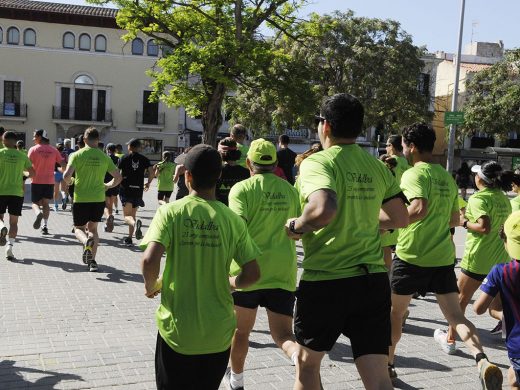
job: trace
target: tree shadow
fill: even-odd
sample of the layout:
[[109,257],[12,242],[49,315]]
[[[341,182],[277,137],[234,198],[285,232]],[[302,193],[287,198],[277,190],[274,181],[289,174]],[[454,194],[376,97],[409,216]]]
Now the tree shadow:
[[277,345],[274,343],[264,343],[266,344],[255,342],[250,340],[249,343],[250,348],[258,349],[271,348],[277,348]]
[[39,244],[46,245],[52,245],[69,246],[73,244],[79,242],[75,238],[71,239],[70,236],[58,234],[54,234],[50,233],[49,235],[43,237],[27,236],[23,236],[19,235],[16,240],[19,241],[27,241]]
[[[15,366],[16,362],[11,360],[4,360],[0,362],[0,373],[2,380],[2,385],[8,386],[5,388],[20,388],[29,389],[33,388],[42,389],[55,389],[55,386],[60,382],[64,380],[74,380],[84,382],[81,376],[76,375],[50,371],[47,371],[31,368]],[[37,373],[45,376],[36,380],[35,382],[31,382],[23,378],[22,372],[31,373]]]

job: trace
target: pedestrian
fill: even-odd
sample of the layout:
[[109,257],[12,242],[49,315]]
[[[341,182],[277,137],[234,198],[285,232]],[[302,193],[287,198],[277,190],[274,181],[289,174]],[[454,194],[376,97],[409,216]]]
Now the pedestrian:
[[[404,154],[414,165],[404,173],[401,180],[401,187],[410,202],[408,209],[410,225],[400,230],[396,250],[396,255],[393,260],[391,280],[392,292],[392,347],[390,352],[388,371],[392,378],[398,377],[394,366],[395,350],[402,333],[401,322],[414,293],[418,292],[422,295],[431,292],[436,294],[437,302],[449,324],[455,328],[459,336],[475,359],[484,389],[498,389],[495,383],[502,383],[502,376],[499,368],[487,360],[475,327],[464,315],[459,304],[457,284],[454,268],[455,248],[451,240],[450,228],[459,225],[459,207],[457,186],[450,173],[438,164],[432,163],[432,153],[436,138],[434,130],[421,123],[415,123],[404,130],[402,136]],[[445,353],[452,353],[453,347],[446,338],[446,333],[437,328],[433,337]]]
[[217,183],[216,192],[217,199],[228,206],[228,198],[231,188],[237,183],[247,179],[251,176],[250,171],[237,163],[237,162],[241,157],[241,151],[238,149],[236,141],[230,137],[226,137],[219,142],[218,146],[218,150],[221,155],[223,161],[223,165],[221,177]]
[[[36,144],[28,150],[28,156],[35,170],[35,175],[32,179],[31,192],[32,208],[36,216],[33,226],[34,229],[41,229],[41,234],[48,235],[48,222],[50,210],[49,206],[49,202],[53,199],[55,179],[54,175],[56,163],[62,168],[66,166],[63,158],[57,149],[49,144],[49,140],[47,132],[42,129],[34,130],[33,141]],[[43,219],[43,226],[41,226]]]
[[[13,249],[18,230],[18,220],[22,213],[23,204],[24,198],[22,177],[27,173],[28,177],[33,177],[35,173],[32,164],[27,155],[16,149],[16,133],[8,131],[2,135],[2,148],[0,148],[0,246],[6,246],[5,255],[7,260],[15,260]],[[4,215],[7,211],[9,214],[9,228],[8,230]]]
[[461,166],[456,172],[456,182],[460,191],[461,195],[464,200],[466,200],[467,196],[467,190],[470,186],[471,178],[471,171],[467,163],[466,162],[462,162]]
[[293,173],[293,170],[297,154],[289,148],[290,138],[284,134],[279,136],[278,143],[279,149],[277,153],[278,165],[283,171],[288,181],[294,186],[295,181]]
[[[155,357],[156,384],[158,390],[192,389],[218,390],[229,360],[231,342],[236,323],[230,289],[245,288],[256,282],[261,275],[256,259],[260,252],[249,235],[244,221],[215,198],[215,187],[222,168],[222,163],[219,153],[212,147],[200,144],[194,147],[187,153],[184,164],[186,169],[186,180],[190,193],[181,200],[170,203],[159,208],[140,246],[145,250],[141,262],[142,271],[145,283],[145,296],[152,298],[161,292],[161,302],[156,315],[159,330],[157,338]],[[243,268],[239,275],[230,277],[229,271],[232,258]],[[166,261],[162,280],[159,276],[161,258],[166,251]]]
[[[136,216],[139,207],[144,207],[143,194],[143,190],[147,192],[154,177],[153,168],[148,158],[140,154],[141,148],[141,140],[134,138],[127,143],[129,153],[121,158],[118,166],[121,172],[123,179],[120,186],[120,198],[123,209],[123,213],[125,222],[128,226],[128,235],[124,240],[125,246],[132,246],[134,233],[137,240],[141,240],[143,236],[142,231],[142,222]],[[145,173],[148,173],[147,183],[144,183]]]
[[[234,185],[229,195],[229,208],[243,219],[252,238],[263,253],[256,258],[262,275],[260,280],[248,288],[238,289],[232,293],[237,317],[237,326],[231,347],[230,366],[226,373],[226,379],[230,390],[242,389],[244,385],[244,367],[249,345],[249,338],[254,326],[259,305],[266,308],[270,333],[273,340],[292,362],[296,365],[298,348],[292,329],[296,284],[297,267],[295,242],[286,236],[284,226],[288,219],[297,217],[300,213],[298,192],[290,183],[274,174],[274,170],[277,165],[277,153],[273,143],[260,138],[251,143],[248,153],[246,163],[251,173],[251,177]],[[237,272],[241,269],[233,262],[232,271]]]
[[[105,205],[105,191],[110,188],[115,187],[122,179],[121,175],[110,157],[98,148],[99,138],[99,132],[95,127],[90,127],[85,130],[84,137],[85,147],[72,154],[64,174],[64,179],[68,184],[75,173],[75,187],[72,210],[75,234],[77,238],[83,246],[82,260],[87,266],[90,272],[98,272],[98,265],[96,259],[97,250],[99,243],[99,237],[97,226],[103,216]],[[110,174],[113,178],[109,183],[105,183],[105,173]]]
[[[114,208],[116,204],[120,189],[119,185],[113,187],[106,190],[105,195],[105,213],[106,221],[104,227],[104,232],[112,232],[114,227]],[[116,145],[112,143],[109,143],[106,149],[106,153],[111,159],[115,166],[118,166],[119,158],[115,155],[116,149]],[[105,175],[105,183],[109,183],[113,177],[108,171]]]
[[65,139],[63,143],[64,147],[64,153],[68,156],[75,151],[71,148],[71,139]]
[[410,166],[407,160],[403,155],[402,138],[400,135],[390,135],[386,143],[386,148],[387,154],[394,157],[397,163],[397,165],[394,170],[397,181],[400,183],[403,174]]
[[160,205],[168,203],[172,194],[174,187],[174,174],[176,166],[173,162],[173,156],[171,152],[165,151],[162,156],[162,161],[155,165],[154,166],[154,174],[157,178],[158,182],[158,201]]
[[508,371],[508,381],[511,389],[516,390],[520,390],[520,318],[518,313],[520,313],[520,295],[517,288],[520,284],[520,212],[516,211],[508,217],[501,232],[501,236],[504,241],[507,251],[512,260],[506,263],[502,263],[494,265],[491,271],[484,280],[480,286],[481,294],[477,299],[473,306],[476,314],[482,314],[489,309],[499,293],[503,307],[503,314],[505,326],[506,346],[511,365]]
[[[66,185],[63,179],[63,174],[64,168],[62,168],[61,164],[55,164],[54,179],[54,189],[53,193],[54,205],[54,211],[58,211],[59,207],[60,197],[61,195],[61,206],[62,210],[66,210],[67,205],[68,201],[68,197],[66,193]],[[63,143],[57,143],[56,148],[60,154],[64,163],[66,164],[68,160],[68,155],[65,153]]]
[[341,333],[350,339],[354,361],[366,389],[393,389],[387,370],[388,350],[391,344],[390,313],[390,286],[380,244],[380,229],[391,229],[407,226],[408,220],[401,190],[392,174],[384,165],[356,144],[356,139],[363,129],[364,110],[360,100],[349,94],[337,94],[325,100],[316,119],[319,137],[324,150],[307,157],[301,165],[297,184],[302,204],[302,215],[287,222],[286,230],[290,238],[297,239],[302,238],[305,255],[302,264],[303,272],[298,289],[294,322],[295,337],[301,347],[296,368],[295,389],[320,389],[320,365],[326,351],[330,351]]
[[185,180],[185,173],[184,160],[187,154],[191,148],[187,147],[174,161],[176,166],[174,177],[175,191],[175,199],[177,200],[181,199],[189,194],[189,191],[186,185]]
[[249,148],[245,144],[247,134],[247,130],[243,125],[239,124],[235,124],[230,131],[230,135],[233,140],[237,143],[237,149],[241,152],[241,156],[237,163],[239,165],[247,169],[246,163],[246,159],[247,153]]

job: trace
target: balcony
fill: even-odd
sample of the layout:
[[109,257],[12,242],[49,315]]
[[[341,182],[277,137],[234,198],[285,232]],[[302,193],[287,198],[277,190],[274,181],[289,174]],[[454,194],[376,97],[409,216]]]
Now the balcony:
[[149,111],[151,112],[136,111],[136,127],[139,129],[162,130],[165,126],[165,112],[159,112]]
[[112,110],[104,110],[98,107],[95,107],[91,110],[80,109],[72,107],[63,107],[53,106],[52,114],[53,122],[61,124],[78,124],[87,125],[110,126],[112,123]]
[[27,120],[27,104],[14,103],[6,102],[0,102],[0,119],[7,121],[16,121],[23,122]]

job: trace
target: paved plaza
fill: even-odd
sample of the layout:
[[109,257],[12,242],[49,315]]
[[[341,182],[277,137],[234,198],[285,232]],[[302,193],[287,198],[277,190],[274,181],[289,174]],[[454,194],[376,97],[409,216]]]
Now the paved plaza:
[[[160,299],[151,300],[145,297],[139,263],[141,253],[140,249],[123,247],[122,240],[127,230],[122,223],[121,212],[116,218],[117,225],[113,233],[101,233],[101,244],[97,258],[100,268],[98,273],[89,273],[81,260],[82,249],[71,232],[72,220],[70,211],[51,212],[49,223],[50,236],[43,237],[31,227],[35,216],[26,203],[21,221],[18,240],[14,248],[18,261],[7,262],[1,247],[0,260],[0,389],[154,389],[154,353],[157,330],[153,316]],[[433,330],[446,324],[433,296],[413,301],[403,337],[398,347],[397,370],[399,377],[395,387],[402,389],[480,389],[474,361],[460,342],[457,355],[449,356],[443,353],[433,339]],[[265,312],[261,310],[252,336],[249,355],[246,364],[245,389],[291,389],[295,370],[269,337]],[[325,389],[364,388],[355,369],[348,340],[340,337],[339,342],[322,362],[322,376]],[[480,331],[488,356],[501,367],[505,376],[508,365],[507,353],[502,339],[487,332],[497,323],[486,316],[476,318],[470,307],[468,314]],[[152,187],[145,197],[146,206],[139,211],[146,232],[156,209],[156,186]],[[456,241],[458,258],[462,254],[465,231],[457,228]]]

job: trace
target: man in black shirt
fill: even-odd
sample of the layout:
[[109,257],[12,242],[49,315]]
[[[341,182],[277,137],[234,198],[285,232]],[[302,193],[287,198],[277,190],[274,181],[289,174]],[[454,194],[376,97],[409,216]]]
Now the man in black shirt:
[[[104,228],[104,232],[112,232],[114,227],[114,217],[113,212],[115,203],[119,194],[120,187],[118,186],[108,189],[105,193],[105,202],[106,206],[105,208],[106,220]],[[106,148],[106,152],[113,162],[115,166],[119,166],[119,158],[115,155],[116,149],[116,145],[112,143],[109,143]],[[112,177],[108,172],[105,177],[105,183],[110,182],[111,179],[112,181]]]
[[294,165],[297,154],[288,147],[290,141],[289,136],[285,135],[279,135],[279,150],[277,153],[278,165],[283,171],[287,179],[290,183],[294,185],[295,179],[294,180],[293,169]]
[[218,149],[224,163],[221,176],[217,183],[216,190],[216,196],[218,200],[227,205],[228,205],[228,199],[229,193],[234,184],[250,177],[250,171],[237,163],[237,162],[241,157],[241,153],[235,140],[230,137],[226,137],[219,142]]
[[[142,224],[140,220],[136,218],[137,209],[144,206],[143,198],[143,191],[147,191],[154,177],[153,168],[149,159],[139,153],[141,149],[141,140],[134,138],[127,143],[129,154],[120,158],[118,166],[123,177],[120,187],[120,197],[123,208],[123,213],[125,222],[129,227],[129,235],[124,240],[125,245],[132,246],[133,244],[132,238],[135,230],[135,239],[140,240],[143,236],[141,229]],[[148,171],[148,182],[144,184],[145,171]]]

